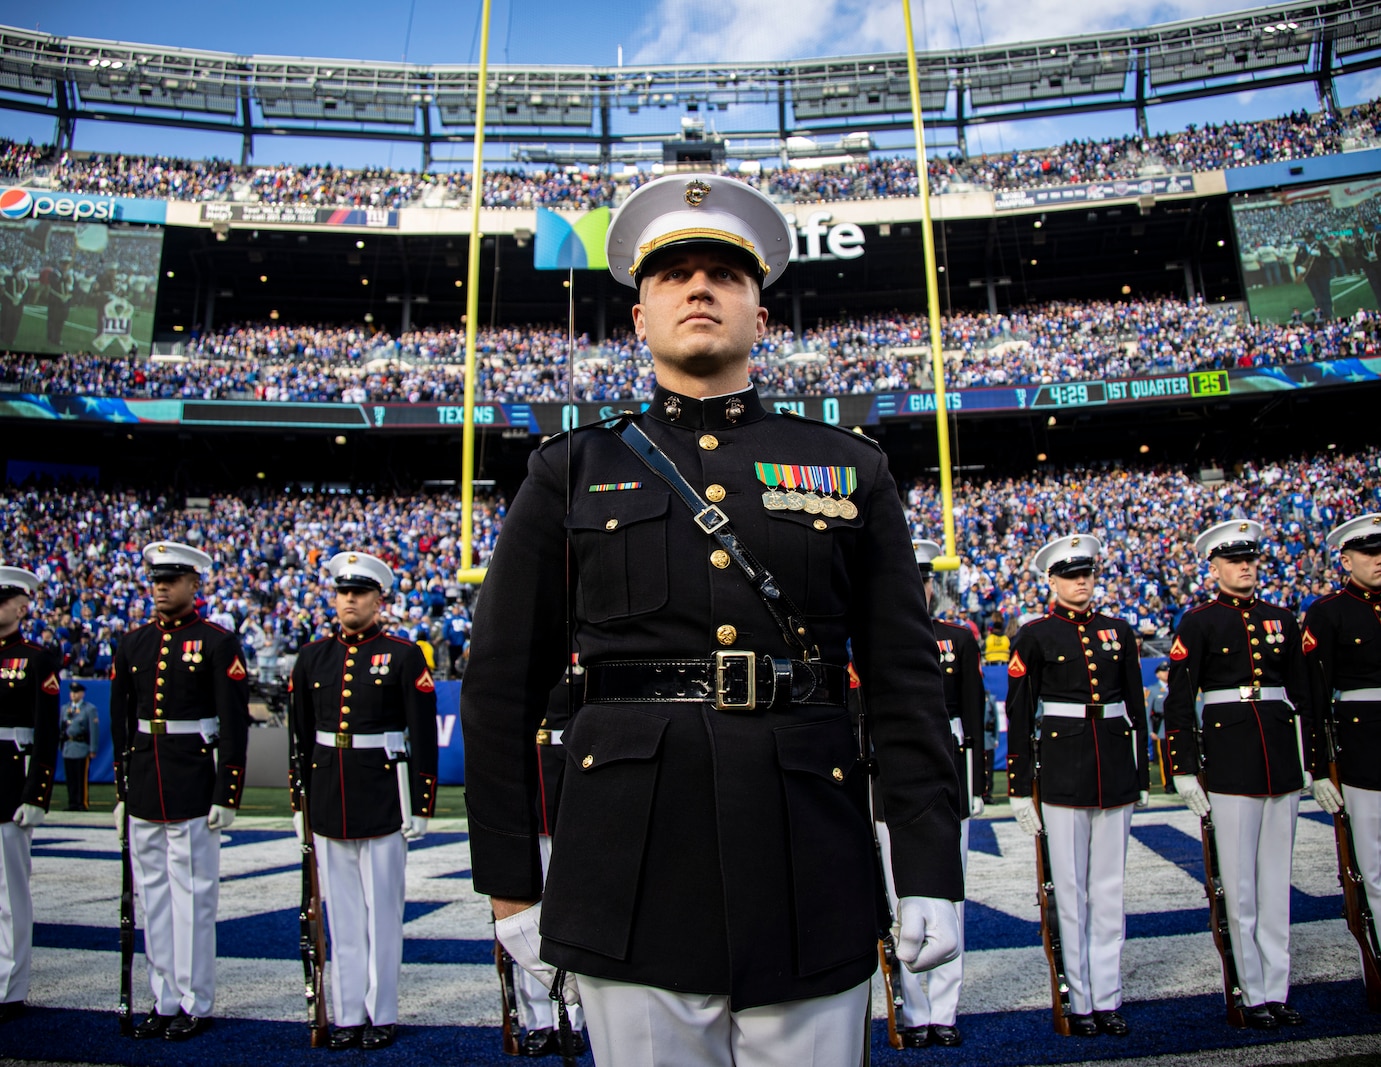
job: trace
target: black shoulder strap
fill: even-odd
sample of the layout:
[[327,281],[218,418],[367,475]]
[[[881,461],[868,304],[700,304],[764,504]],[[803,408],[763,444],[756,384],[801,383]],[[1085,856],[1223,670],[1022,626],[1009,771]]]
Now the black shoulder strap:
[[810,632],[805,615],[790,599],[767,569],[759,563],[738,537],[722,509],[703,500],[674,464],[638,426],[625,416],[611,424],[610,428],[645,466],[670,486],[690,511],[697,526],[716,540],[739,568],[759,595],[788,644],[801,650],[804,660],[819,660],[819,647]]

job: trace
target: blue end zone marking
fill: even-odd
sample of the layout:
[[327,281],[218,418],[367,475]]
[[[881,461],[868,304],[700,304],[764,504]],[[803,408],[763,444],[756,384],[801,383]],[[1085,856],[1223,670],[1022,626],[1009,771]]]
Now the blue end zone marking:
[[968,819],[969,846],[970,852],[978,852],[998,857],[1002,855],[996,836],[993,824],[994,820],[974,819]]

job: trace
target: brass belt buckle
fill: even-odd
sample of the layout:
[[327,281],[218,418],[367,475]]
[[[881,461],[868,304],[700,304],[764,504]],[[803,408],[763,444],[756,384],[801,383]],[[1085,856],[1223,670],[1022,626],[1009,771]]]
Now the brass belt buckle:
[[1244,685],[1238,687],[1239,694],[1239,698],[1244,701],[1260,700],[1260,687],[1256,685]]
[[551,730],[544,728],[537,730],[536,737],[536,744],[540,746],[549,746],[551,743]]
[[148,720],[150,733],[154,735],[165,735],[167,732],[167,723],[162,720]]
[[351,748],[351,736],[347,733],[337,732],[334,736],[335,747],[339,749]]
[[[743,650],[719,650],[714,653],[714,707],[718,710],[734,711],[755,709],[757,705],[756,658],[754,652]],[[741,667],[744,676],[743,681],[746,692],[746,700],[731,700],[731,688],[737,680],[734,676]]]

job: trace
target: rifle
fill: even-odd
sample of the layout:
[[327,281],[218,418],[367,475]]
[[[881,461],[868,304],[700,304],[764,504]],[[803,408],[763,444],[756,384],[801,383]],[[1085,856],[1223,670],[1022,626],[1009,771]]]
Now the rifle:
[[[1036,836],[1037,894],[1043,946],[1049,967],[1052,1003],[1052,1024],[1056,1033],[1062,1036],[1070,1036],[1070,995],[1063,956],[1055,889],[1050,873],[1051,865],[1048,836],[1041,817],[1041,827]],[[1032,800],[1037,815],[1041,816],[1039,776],[1039,758],[1032,784]]]
[[[899,966],[892,926],[894,919],[889,900],[882,848],[870,810],[870,822],[873,834],[876,869],[877,900],[875,907],[879,932],[878,949],[879,961],[886,999],[888,1045],[898,1051],[904,1047],[898,1028],[898,1013],[905,1005],[900,983],[895,980]],[[856,697],[858,760],[868,775],[871,807],[872,780],[878,773],[877,761],[872,752],[865,702],[861,688],[852,689]],[[871,1041],[865,1037],[866,1052],[871,1056]],[[867,1030],[871,1031],[871,1004]]]
[[[1359,945],[1368,1010],[1374,1012],[1381,1011],[1381,951],[1373,914],[1369,906],[1364,880],[1356,862],[1350,817],[1345,807],[1333,814],[1339,869],[1339,882],[1343,892],[1344,914],[1349,930]],[[1334,728],[1331,714],[1324,712],[1323,717],[1328,756],[1328,776],[1341,796],[1342,790],[1337,767]]]
[[[1227,915],[1212,816],[1212,811],[1201,818],[1201,835],[1203,847],[1205,876],[1205,889],[1210,911],[1210,925],[1215,945],[1221,957],[1227,1021],[1231,1026],[1239,1028],[1246,1026],[1243,1010],[1243,995],[1237,972]],[[1202,773],[1199,777],[1201,788],[1208,794]]]
[[301,845],[302,863],[302,897],[299,915],[300,925],[299,947],[304,969],[304,987],[310,1030],[310,1048],[326,1047],[329,1042],[329,1030],[324,992],[326,957],[326,937],[314,850],[314,836],[311,828],[307,795],[301,771],[301,756],[293,755],[293,772],[303,830]]
[[900,984],[894,982],[894,976],[900,963],[896,956],[895,939],[889,929],[878,941],[879,962],[886,1000],[888,1044],[891,1048],[899,1050],[904,1046],[898,1029],[898,1012],[905,1006]]
[[[127,807],[122,814],[120,833],[122,880],[120,906],[120,994],[118,1008],[119,1027],[123,1036],[130,1037],[134,1034],[132,1011],[132,975],[135,941],[135,916],[132,862],[129,838],[130,825]],[[128,797],[128,770],[130,750],[126,747],[121,764],[121,775],[124,785],[124,795]]]
[[515,963],[496,936],[494,943],[494,957],[500,980],[502,1019],[502,1042],[504,1054],[514,1056],[521,1054],[518,1038],[519,1023],[515,984]]

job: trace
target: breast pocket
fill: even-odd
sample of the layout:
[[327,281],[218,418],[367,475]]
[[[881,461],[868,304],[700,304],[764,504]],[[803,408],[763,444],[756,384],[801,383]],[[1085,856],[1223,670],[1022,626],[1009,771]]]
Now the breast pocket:
[[804,511],[768,511],[768,559],[765,564],[777,577],[788,593],[807,614],[817,616],[840,615],[846,610],[848,599],[846,556],[863,521],[860,515],[852,519],[825,516]]
[[643,490],[589,494],[574,501],[565,522],[578,558],[580,577],[578,595],[584,617],[594,623],[661,609],[668,599],[668,570],[666,522],[670,499],[667,493]]

